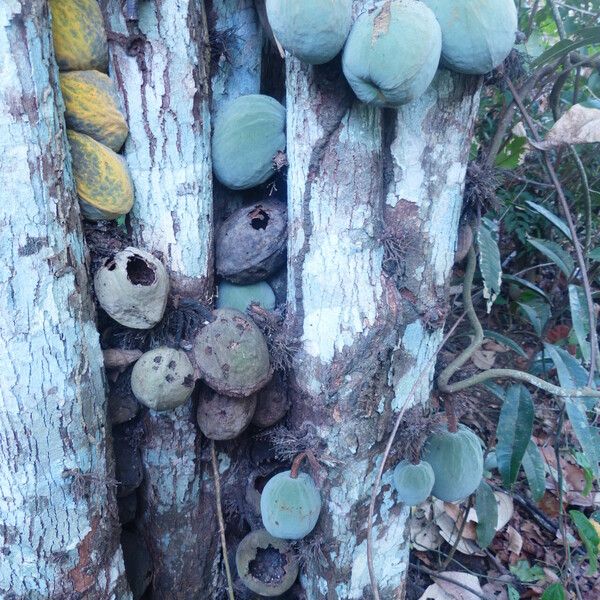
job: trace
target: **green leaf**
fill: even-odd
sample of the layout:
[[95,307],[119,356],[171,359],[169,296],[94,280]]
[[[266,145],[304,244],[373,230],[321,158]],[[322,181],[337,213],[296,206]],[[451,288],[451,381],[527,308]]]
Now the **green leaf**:
[[489,313],[496,298],[500,292],[502,280],[502,270],[500,253],[497,240],[498,225],[484,217],[478,230],[477,238],[479,249],[479,264],[484,286],[483,294],[487,301],[487,309]]
[[[561,386],[567,389],[574,389],[580,387],[586,387],[589,374],[579,361],[568,352],[561,347],[548,343],[544,343],[544,352],[552,361],[557,371],[558,379]],[[589,410],[593,409],[598,399],[591,397],[584,397],[582,399]]]
[[542,336],[544,328],[550,316],[550,307],[546,302],[532,300],[527,302],[518,302],[519,307],[533,327],[536,334],[540,337]]
[[599,247],[592,250],[588,253],[588,258],[593,261],[600,262],[600,247]]
[[549,221],[557,228],[571,241],[572,241],[571,233],[567,224],[559,217],[543,206],[527,199],[526,203],[531,208],[543,216]]
[[566,398],[565,403],[566,411],[572,426],[574,432],[581,446],[583,451],[589,460],[592,469],[596,478],[600,477],[600,469],[599,465],[600,459],[600,436],[597,428],[591,425],[587,417],[585,406],[581,399],[571,398]]
[[510,571],[523,583],[534,583],[544,578],[545,574],[542,567],[538,565],[531,566],[527,560],[519,560],[516,564],[509,567]]
[[560,583],[555,583],[546,588],[540,600],[566,600],[566,593],[563,587]]
[[495,535],[498,522],[498,507],[495,495],[491,487],[483,480],[479,486],[476,493],[475,505],[478,522],[476,529],[478,545],[482,548],[487,548],[492,541]]
[[523,159],[529,150],[529,148],[527,137],[513,136],[498,154],[495,161],[495,166],[501,169],[509,170],[513,170],[522,163]]
[[515,482],[521,465],[522,460],[532,435],[534,418],[534,406],[528,390],[522,384],[513,384],[508,389],[506,398],[501,409],[497,430],[497,437],[498,441],[496,449],[498,468],[505,486],[509,487]]
[[544,240],[536,238],[528,237],[527,241],[557,265],[560,270],[564,273],[566,277],[570,277],[575,267],[575,263],[570,254],[566,251],[556,242],[549,240]]
[[499,385],[494,382],[488,380],[482,385],[485,387],[493,394],[502,402],[504,402],[506,397],[506,389]]
[[573,37],[573,39],[562,40],[554,45],[548,50],[540,55],[532,64],[534,68],[558,59],[572,51],[584,46],[600,43],[600,27],[592,27],[579,30]]
[[588,339],[590,332],[590,325],[586,299],[584,290],[580,287],[572,284],[568,286],[571,312],[571,318],[577,339],[583,358],[586,363],[590,362],[591,348]]
[[507,592],[509,600],[520,600],[520,595],[517,589],[512,586],[512,585],[508,584],[507,587]]
[[497,332],[492,331],[488,330],[484,330],[484,337],[488,339],[493,340],[516,352],[519,355],[525,358],[528,358],[526,352],[513,340]]
[[600,538],[595,528],[586,516],[578,510],[570,510],[569,514],[576,526],[580,537],[586,549],[589,563],[588,575],[594,575],[598,570],[598,551],[600,543]]
[[508,282],[512,282],[517,284],[535,293],[542,297],[548,302],[550,303],[550,299],[546,293],[537,286],[528,280],[514,275],[504,274],[503,279]]
[[546,472],[544,459],[538,447],[533,440],[530,440],[523,458],[522,463],[529,485],[531,491],[532,497],[535,502],[539,502],[545,494],[545,480]]

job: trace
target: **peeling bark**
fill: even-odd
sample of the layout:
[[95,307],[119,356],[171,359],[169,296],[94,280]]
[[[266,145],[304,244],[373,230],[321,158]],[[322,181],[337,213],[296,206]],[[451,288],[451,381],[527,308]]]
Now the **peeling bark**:
[[[291,423],[295,431],[310,427],[320,442],[321,454],[328,466],[323,492],[324,504],[314,543],[322,545],[324,561],[309,560],[301,577],[308,600],[364,599],[371,597],[366,556],[366,520],[371,487],[383,447],[395,413],[408,401],[407,395],[416,379],[422,378],[413,402],[427,402],[444,319],[443,304],[453,257],[472,127],[478,104],[478,81],[441,71],[425,96],[397,111],[382,112],[357,103],[335,64],[314,68],[287,57],[287,81],[289,184],[288,318],[293,319],[302,346],[295,358]],[[379,499],[374,529],[375,565],[382,598],[403,598],[407,571],[406,512],[394,504],[388,473]],[[383,239],[390,235],[408,245],[401,272],[392,277],[384,271],[385,251]]]
[[[208,69],[208,37],[203,3],[192,0],[160,0],[140,4],[138,24],[125,23],[120,0],[102,0],[109,27],[111,46],[111,70],[122,95],[130,129],[125,154],[134,182],[136,195],[131,224],[134,241],[142,248],[160,255],[170,272],[174,295],[206,301],[212,297],[213,252],[212,209],[212,170],[210,156],[210,115]],[[196,426],[194,401],[190,400],[186,405],[168,413],[145,412],[143,416],[144,438],[141,448],[145,477],[141,490],[142,501],[138,524],[149,545],[154,564],[152,597],[164,600],[201,598],[213,583],[217,543],[213,490],[207,462],[201,460],[201,435]]]
[[4,0],[0,5],[0,186],[2,197],[0,204],[0,293],[5,304],[0,312],[0,357],[4,370],[0,383],[0,596],[5,599],[91,598],[120,600],[130,598],[118,538],[118,525],[110,456],[107,450],[107,427],[102,358],[87,277],[79,211],[66,149],[62,102],[58,93],[58,75],[53,55],[47,2],[43,0]]

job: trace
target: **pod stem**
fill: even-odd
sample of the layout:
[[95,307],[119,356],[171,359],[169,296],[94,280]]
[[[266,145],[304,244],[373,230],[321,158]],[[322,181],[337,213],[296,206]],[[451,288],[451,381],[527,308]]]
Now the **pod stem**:
[[295,457],[292,463],[290,474],[291,479],[297,479],[300,467],[304,459],[307,459],[310,465],[314,475],[316,479],[320,470],[319,463],[314,455],[311,450],[306,450]]
[[448,424],[448,430],[452,433],[456,433],[458,430],[458,422],[456,414],[454,402],[450,396],[445,397],[445,410],[447,418]]

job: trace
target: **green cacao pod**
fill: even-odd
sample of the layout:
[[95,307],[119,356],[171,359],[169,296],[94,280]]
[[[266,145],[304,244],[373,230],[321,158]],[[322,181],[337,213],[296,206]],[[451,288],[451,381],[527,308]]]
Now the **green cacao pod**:
[[97,0],[50,0],[54,49],[58,66],[61,71],[83,70],[94,69],[101,71],[106,71],[108,66],[108,43],[102,15]]
[[393,475],[394,486],[396,490],[398,500],[403,503],[408,505],[415,506],[425,501],[431,494],[434,485],[435,477],[432,467],[426,461],[420,461],[417,465],[407,461],[403,461],[398,464],[394,470]]
[[300,570],[295,553],[290,545],[284,540],[275,538],[266,531],[262,529],[250,532],[238,545],[235,558],[237,571],[242,583],[253,592],[263,597],[273,597],[283,595],[294,583]]
[[272,376],[272,371],[266,342],[260,330],[250,318],[238,311],[230,309],[218,309],[213,312],[215,319],[199,331],[194,343],[194,355],[203,378],[209,387],[222,394],[239,398],[250,396],[266,385]]
[[286,50],[304,62],[311,64],[322,64],[331,60],[340,52],[348,35],[352,20],[352,0],[267,0],[266,7],[269,23],[276,38]]
[[440,27],[432,11],[419,0],[388,0],[371,12],[363,12],[354,23],[343,53],[343,72],[350,85],[360,100],[371,105],[396,107],[411,101],[422,95],[430,84],[438,67],[441,49],[441,34]]
[[213,166],[216,178],[227,187],[235,190],[251,188],[267,181],[275,172],[275,165],[274,161],[278,154],[284,152],[286,144],[285,127],[285,108],[278,102],[269,96],[257,94],[242,96],[231,102],[215,118],[212,146]]
[[321,509],[321,496],[312,478],[306,473],[300,472],[296,478],[291,477],[291,471],[285,471],[274,476],[267,482],[261,495],[261,514],[263,525],[268,532],[275,537],[286,539],[301,539],[308,535],[314,528],[318,520]]
[[244,312],[249,308],[252,303],[255,303],[267,310],[273,310],[275,306],[275,296],[273,291],[269,284],[263,281],[258,283],[247,285],[238,285],[223,281],[218,286],[218,290],[216,304],[216,308],[229,308]]
[[67,130],[67,134],[70,145],[74,178],[83,216],[91,220],[112,219],[129,212],[133,206],[134,194],[133,183],[125,159],[110,149],[87,135]]
[[431,493],[439,499],[448,502],[455,502],[463,499],[475,491],[481,482],[483,475],[483,454],[481,441],[475,433],[467,427],[460,425],[457,432],[451,432],[446,429],[434,433],[428,438],[422,453],[423,460],[430,464],[435,476],[435,482]]
[[76,132],[85,134],[116,152],[120,150],[128,134],[128,126],[122,111],[120,101],[112,80],[105,74],[95,70],[77,71],[60,74],[60,82],[62,94],[65,105],[65,118],[67,127]]
[[133,393],[139,402],[156,411],[163,411],[173,409],[185,403],[191,395],[195,385],[194,369],[185,352],[166,347],[162,347],[147,352],[136,362],[131,375],[131,385]]
[[436,15],[442,29],[442,64],[455,72],[470,74],[485,74],[500,65],[509,54],[514,44],[518,27],[517,10],[513,0],[423,0]]

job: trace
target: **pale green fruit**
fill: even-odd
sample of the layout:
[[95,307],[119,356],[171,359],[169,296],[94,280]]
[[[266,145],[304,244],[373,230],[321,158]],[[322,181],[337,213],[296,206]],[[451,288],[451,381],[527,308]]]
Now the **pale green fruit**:
[[399,463],[394,470],[393,475],[393,480],[397,495],[398,500],[403,503],[408,505],[415,506],[425,501],[431,494],[435,479],[435,477],[432,467],[426,462],[420,461],[417,465],[405,460]]
[[216,305],[217,308],[229,308],[244,312],[249,308],[252,303],[256,303],[266,310],[273,310],[275,307],[275,295],[269,284],[263,281],[258,283],[246,285],[238,285],[223,281],[218,286]]

